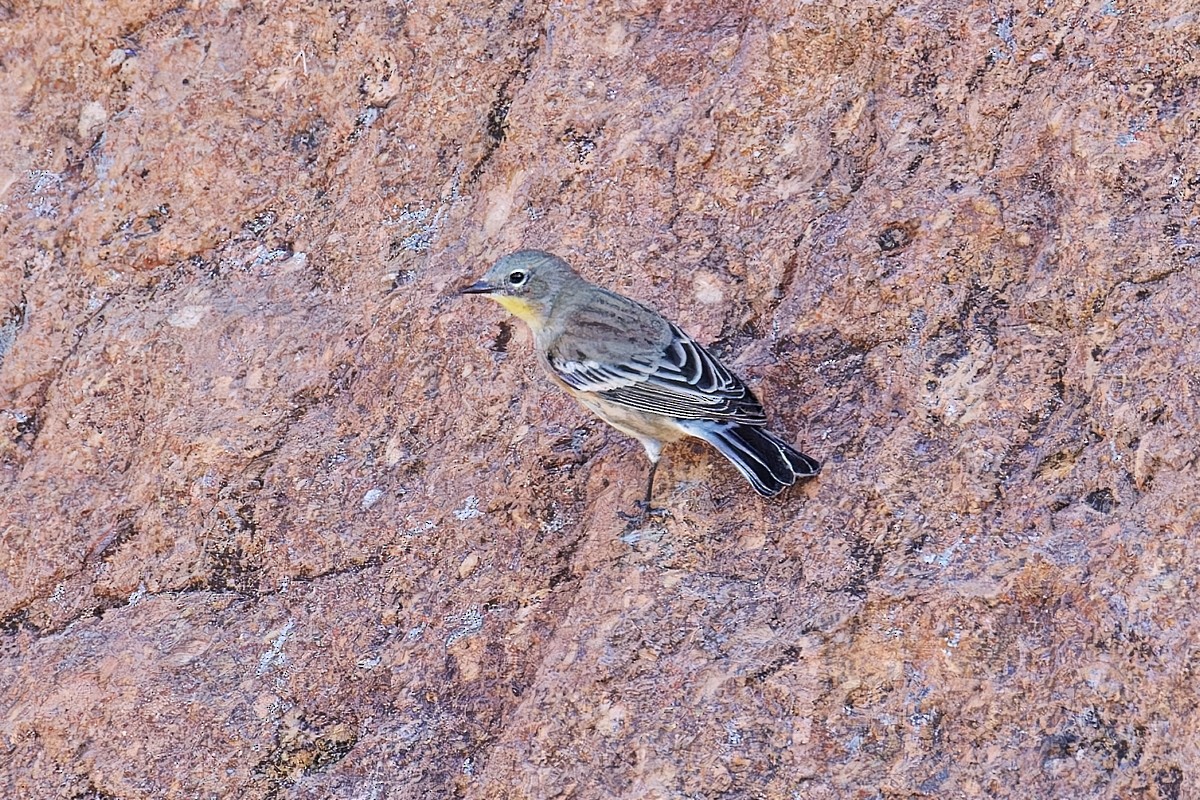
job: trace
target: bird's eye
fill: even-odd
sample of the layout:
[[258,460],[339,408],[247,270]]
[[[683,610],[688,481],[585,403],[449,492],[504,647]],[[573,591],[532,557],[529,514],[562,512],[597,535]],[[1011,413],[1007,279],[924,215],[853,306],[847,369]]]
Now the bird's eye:
[[527,278],[526,272],[518,270],[510,273],[508,277],[508,282],[514,286],[519,286],[525,282]]

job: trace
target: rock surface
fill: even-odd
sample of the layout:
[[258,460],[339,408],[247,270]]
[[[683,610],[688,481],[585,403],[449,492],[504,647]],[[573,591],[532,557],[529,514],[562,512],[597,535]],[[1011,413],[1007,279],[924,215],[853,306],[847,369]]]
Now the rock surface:
[[[1200,538],[1200,221],[1200,19],[1186,2],[864,2],[727,4],[365,3],[0,3],[0,796],[48,798],[597,798],[1200,797],[1198,561]],[[638,527],[616,516],[639,496],[646,466],[639,447],[590,418],[540,376],[524,327],[453,289],[517,246],[553,248],[593,279],[658,306],[759,387],[775,427],[827,463],[823,476],[776,502],[761,502],[716,454],[700,446],[667,449],[656,497],[672,516]]]

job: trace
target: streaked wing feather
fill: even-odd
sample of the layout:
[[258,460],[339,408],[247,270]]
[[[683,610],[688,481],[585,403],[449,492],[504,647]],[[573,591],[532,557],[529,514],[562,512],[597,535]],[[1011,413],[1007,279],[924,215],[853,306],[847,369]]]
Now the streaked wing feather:
[[588,360],[584,361],[574,361],[557,358],[552,352],[549,357],[550,364],[559,378],[572,387],[580,391],[603,392],[617,389],[645,381],[653,371],[652,366],[632,363],[617,365]]
[[559,378],[576,390],[597,393],[606,400],[644,412],[662,414],[682,419],[728,419],[752,425],[765,424],[765,416],[761,405],[744,383],[679,328],[671,324],[672,341],[660,352],[629,358],[620,363],[566,359],[556,355],[552,348],[546,360]]

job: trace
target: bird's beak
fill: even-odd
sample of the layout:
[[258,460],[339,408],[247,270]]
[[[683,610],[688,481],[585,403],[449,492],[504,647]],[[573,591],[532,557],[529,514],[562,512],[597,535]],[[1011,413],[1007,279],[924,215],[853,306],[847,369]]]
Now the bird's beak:
[[495,291],[495,288],[482,279],[468,286],[464,287],[459,290],[459,294],[487,294]]

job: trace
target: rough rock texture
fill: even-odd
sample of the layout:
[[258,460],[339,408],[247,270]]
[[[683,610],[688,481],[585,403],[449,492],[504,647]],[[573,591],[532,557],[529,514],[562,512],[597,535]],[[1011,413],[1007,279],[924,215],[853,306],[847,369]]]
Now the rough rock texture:
[[[709,3],[278,3],[0,2],[0,796],[26,798],[597,798],[1200,797],[1199,624],[1200,274],[1200,20],[1191,1]],[[646,474],[641,448],[586,416],[539,374],[525,330],[492,305],[452,290],[520,245],[553,248],[594,279],[659,306],[760,388],[775,427],[827,463],[822,477],[777,502],[761,502],[712,450],[673,445],[659,470],[658,499],[672,517],[639,527],[624,522]]]

